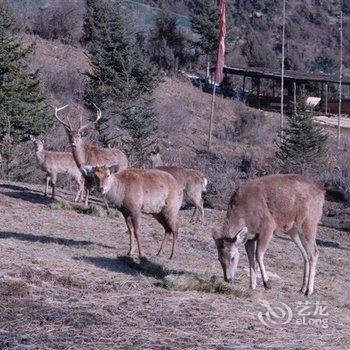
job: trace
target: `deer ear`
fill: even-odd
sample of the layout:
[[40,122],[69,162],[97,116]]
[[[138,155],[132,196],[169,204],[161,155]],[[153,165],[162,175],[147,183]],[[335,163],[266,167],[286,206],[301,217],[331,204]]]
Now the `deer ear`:
[[246,243],[248,238],[248,229],[247,227],[243,227],[236,236],[236,243],[237,245],[241,245]]
[[120,168],[118,164],[114,164],[116,165],[113,165],[108,168],[111,174],[112,173],[116,173],[118,172]]
[[85,176],[90,176],[94,175],[95,171],[96,171],[96,167],[90,166],[86,165],[88,166],[82,166],[81,165],[80,170],[84,177]]
[[35,142],[36,138],[32,135],[30,135],[30,140],[33,142]]

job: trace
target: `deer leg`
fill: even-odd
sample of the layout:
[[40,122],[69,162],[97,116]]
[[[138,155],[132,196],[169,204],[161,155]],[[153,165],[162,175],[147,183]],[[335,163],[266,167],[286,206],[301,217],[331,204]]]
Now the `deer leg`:
[[305,293],[305,295],[312,295],[314,290],[314,280],[316,272],[316,267],[318,259],[319,253],[317,248],[316,243],[311,242],[306,244],[309,245],[310,262],[310,266],[309,279],[307,289]]
[[55,189],[57,177],[57,174],[52,174],[51,178],[52,192],[52,198],[55,199]]
[[175,250],[176,250],[177,246],[178,236],[178,232],[179,226],[176,222],[171,225],[171,228],[173,236],[172,249],[171,254],[169,258],[171,260],[173,258]]
[[107,213],[108,214],[110,214],[110,210],[107,199],[104,197],[104,202],[106,207]]
[[137,244],[139,253],[139,257],[140,259],[144,257],[142,250],[142,248],[140,242],[139,235],[140,217],[140,213],[137,213],[132,215],[131,219]]
[[307,288],[304,295],[312,295],[314,290],[314,280],[316,272],[316,267],[319,253],[317,248],[316,241],[317,223],[315,224],[312,220],[308,220],[303,223],[301,236],[303,245],[307,253],[308,258],[309,262],[309,276],[307,284]]
[[169,236],[170,236],[170,231],[165,231],[165,233],[160,247],[156,255],[157,256],[159,256],[163,250],[164,247],[167,241]]
[[270,289],[271,287],[265,267],[263,261],[264,255],[268,247],[270,241],[273,235],[273,233],[274,229],[268,228],[259,234],[259,238],[257,244],[256,255],[256,259],[258,263],[261,273],[264,286],[266,289]]
[[125,217],[125,218],[128,230],[130,243],[129,244],[129,250],[127,254],[128,255],[132,255],[134,252],[134,241],[133,228],[133,224],[130,216],[129,216]]
[[200,212],[200,216],[199,220],[201,223],[202,225],[204,222],[204,201],[201,197],[200,202],[200,209],[199,207]]
[[198,209],[196,205],[195,206],[192,216],[190,220],[190,224],[191,223],[195,222],[195,218],[197,217],[197,213]]
[[308,279],[309,281],[310,264],[307,253],[303,245],[298,231],[293,231],[289,234],[294,243],[296,244],[300,251],[302,255],[304,263],[303,278],[303,282],[302,287],[300,291],[305,294],[305,293],[307,289]]
[[257,284],[256,272],[255,265],[255,255],[256,245],[256,241],[250,240],[248,240],[245,245],[245,247],[247,254],[249,262],[250,278],[250,287],[253,289],[255,289]]
[[87,207],[89,202],[89,196],[90,188],[89,186],[85,186],[85,197],[84,206]]
[[76,202],[80,201],[81,196],[82,198],[82,193],[84,189],[84,184],[80,179],[76,180],[79,186],[79,188],[75,197],[74,202]]
[[195,207],[195,209],[194,211],[191,219],[190,222],[202,222],[203,224],[203,218],[204,214],[203,207],[203,201],[201,197],[201,194],[191,194],[190,197],[191,201]]
[[45,197],[46,197],[48,193],[48,189],[51,178],[50,175],[46,175],[46,179],[45,194],[44,192]]

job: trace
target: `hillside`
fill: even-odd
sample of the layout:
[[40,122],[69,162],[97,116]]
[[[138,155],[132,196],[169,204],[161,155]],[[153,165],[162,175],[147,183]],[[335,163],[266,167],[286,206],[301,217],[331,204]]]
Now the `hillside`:
[[[278,115],[250,108],[240,102],[220,97],[216,97],[212,149],[208,153],[207,148],[211,96],[192,85],[186,77],[165,77],[154,93],[154,105],[159,119],[159,136],[158,143],[166,163],[170,165],[181,165],[202,170],[209,179],[208,192],[205,198],[207,206],[224,209],[228,199],[236,185],[247,178],[274,172],[278,169],[274,158],[279,120]],[[54,107],[70,104],[69,114],[73,123],[78,123],[78,116],[82,114],[85,120],[91,116],[82,103],[82,95],[84,80],[83,73],[89,70],[89,61],[81,48],[50,41],[28,35],[24,37],[26,42],[36,41],[36,51],[30,63],[31,69],[40,69],[45,87],[50,93],[49,105],[52,112],[47,117],[53,119]],[[15,147],[9,177],[13,179],[38,183],[43,181],[43,172],[37,168],[32,143],[28,142]],[[54,129],[43,136],[47,149],[60,150],[71,150],[64,129],[56,123]],[[346,173],[349,163],[344,160],[349,158],[349,150],[339,154],[335,148],[335,129],[328,129],[330,135],[329,148],[331,164],[336,167],[340,164]],[[330,167],[314,175],[320,181],[338,180],[338,174]],[[98,136],[95,130],[90,130],[87,139],[93,143],[97,143]],[[66,177],[59,177],[59,186],[75,186]],[[349,135],[345,133],[344,145]],[[348,177],[344,175],[343,181],[348,181]]]
[[[286,63],[287,69],[330,72],[339,69],[339,1],[335,0],[286,1]],[[226,57],[227,65],[244,65],[272,67],[280,67],[282,19],[282,2],[271,0],[236,0],[228,3],[228,30],[232,31],[233,39]],[[179,1],[168,0],[164,1],[142,1],[157,6],[167,6],[173,11],[188,15],[199,2],[195,0],[183,0]],[[344,63],[347,68],[350,64],[350,0],[343,0],[344,20]]]
[[[190,289],[184,292],[164,288],[165,276],[170,273],[184,276],[188,273],[222,276],[211,232],[212,228],[221,224],[225,212],[206,210],[206,223],[202,227],[189,224],[190,211],[182,211],[178,251],[173,261],[168,261],[169,245],[163,256],[156,258],[155,253],[164,234],[153,219],[144,217],[142,225],[142,243],[149,262],[145,263],[125,257],[128,241],[124,220],[120,216],[116,219],[91,216],[60,208],[42,195],[43,186],[0,181],[0,263],[1,267],[0,288],[0,349],[7,349],[235,349],[240,348],[345,349],[350,347],[348,332],[350,326],[348,293],[350,236],[346,233],[321,226],[317,235],[320,254],[315,286],[315,295],[307,299],[297,292],[302,282],[302,266],[300,253],[290,240],[280,235],[273,239],[265,260],[272,282],[272,290],[264,290],[259,278],[257,290],[250,294],[248,290],[248,263],[243,249],[236,281],[237,295],[200,292]],[[265,314],[267,301],[275,308],[283,301],[292,309],[293,317],[289,323],[280,323],[269,328],[259,321],[258,312]],[[315,305],[319,302],[326,306],[327,315],[315,316],[323,323],[313,323],[313,317],[306,317],[306,323],[300,325],[298,303]],[[58,198],[70,200],[74,193],[60,190]]]
[[[339,14],[340,8],[338,0],[299,0],[286,2],[286,69],[322,72],[337,72],[339,67]],[[235,0],[228,2],[228,30],[232,32],[233,41],[229,43],[226,58],[226,65],[243,65],[270,67],[280,67],[281,46],[282,2],[271,0]],[[82,24],[85,4],[85,0],[63,0],[58,3],[52,0],[14,0],[9,3],[13,9],[16,22],[16,30],[22,33],[36,34],[46,39],[58,39],[63,42],[79,47],[82,33]],[[125,0],[121,3],[137,29],[146,38],[148,37],[160,8],[171,10],[180,27],[185,22],[186,32],[189,26],[189,17],[193,10],[201,2],[197,0],[144,0],[140,1]],[[350,64],[350,0],[342,0],[344,16],[344,66],[348,68]],[[190,66],[204,69],[204,59],[200,59],[199,67],[195,62],[190,62]],[[350,75],[349,69],[345,69],[345,74]]]

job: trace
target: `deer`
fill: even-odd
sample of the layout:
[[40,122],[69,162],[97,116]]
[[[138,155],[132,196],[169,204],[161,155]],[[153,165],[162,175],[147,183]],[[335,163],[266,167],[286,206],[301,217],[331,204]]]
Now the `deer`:
[[[72,153],[77,166],[80,170],[85,165],[95,166],[100,165],[113,165],[118,164],[121,170],[128,168],[128,160],[125,154],[120,150],[113,148],[104,148],[91,145],[85,142],[82,136],[83,131],[100,120],[102,114],[100,109],[94,104],[94,105],[97,110],[97,114],[96,119],[92,122],[87,123],[83,125],[81,118],[78,129],[73,127],[68,117],[67,116],[68,123],[63,121],[58,115],[58,112],[68,107],[68,105],[59,108],[55,108],[55,118],[64,126],[72,149]],[[94,184],[94,180],[90,177],[85,180],[85,187],[86,193],[85,202],[85,206],[88,206],[88,197],[91,189]]]
[[93,176],[96,180],[99,191],[102,193],[109,203],[113,204],[123,215],[126,223],[129,235],[130,243],[128,255],[134,254],[134,236],[136,239],[140,259],[144,258],[139,236],[140,232],[140,222],[142,213],[151,215],[162,225],[165,230],[165,234],[157,255],[158,257],[161,253],[170,234],[173,236],[171,254],[169,260],[173,258],[176,247],[179,227],[178,220],[178,215],[182,202],[183,196],[183,192],[173,176],[166,172],[150,169],[134,169],[130,168],[120,171],[120,165],[114,165],[110,166],[82,166],[82,172],[87,176]]
[[37,163],[40,167],[46,174],[45,196],[47,196],[49,184],[51,183],[52,189],[52,198],[55,199],[55,189],[56,185],[57,175],[63,173],[68,173],[77,183],[79,187],[76,195],[74,200],[75,202],[79,201],[83,199],[84,187],[84,179],[80,171],[76,165],[75,161],[72,154],[67,152],[48,151],[44,149],[44,143],[42,140],[38,139],[31,135],[30,134],[30,138],[34,145],[35,152]]
[[291,174],[284,175],[270,175],[249,181],[239,186],[232,196],[229,203],[226,217],[221,229],[213,231],[213,237],[217,248],[219,261],[222,267],[225,281],[233,282],[239,259],[239,246],[244,245],[249,260],[250,282],[250,288],[255,289],[257,284],[256,280],[255,259],[259,266],[264,286],[267,289],[272,288],[263,261],[264,255],[274,234],[283,232],[288,235],[300,250],[304,262],[302,287],[300,291],[307,296],[313,294],[317,260],[319,254],[316,243],[317,226],[321,218],[325,197],[325,189],[312,180],[301,175]]
[[206,192],[206,187],[208,182],[204,175],[200,172],[196,170],[188,169],[182,167],[172,166],[165,166],[162,160],[160,153],[156,151],[156,152],[151,153],[150,158],[152,168],[164,171],[170,173],[176,180],[183,190],[185,199],[194,205],[195,209],[191,218],[189,222],[204,222],[204,202],[202,198],[202,192]]

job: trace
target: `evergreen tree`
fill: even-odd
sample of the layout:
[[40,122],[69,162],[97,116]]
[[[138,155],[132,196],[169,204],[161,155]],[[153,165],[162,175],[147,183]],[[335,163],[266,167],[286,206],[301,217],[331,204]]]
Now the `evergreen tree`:
[[129,131],[130,142],[127,146],[129,154],[131,157],[131,163],[141,166],[145,163],[146,156],[149,152],[150,148],[156,143],[158,121],[153,109],[153,100],[149,97],[145,97],[132,102],[128,108],[127,105],[122,114],[122,120],[121,124],[125,129]]
[[156,19],[154,28],[151,30],[150,37],[150,52],[152,61],[160,68],[166,71],[175,71],[180,67],[185,65],[189,57],[188,57],[186,49],[186,40],[178,28],[176,19],[171,14],[169,11],[160,11]]
[[19,143],[28,140],[30,134],[38,135],[47,129],[52,125],[52,119],[48,118],[47,107],[45,103],[45,95],[41,89],[38,71],[30,73],[26,64],[26,60],[33,50],[33,45],[26,49],[21,48],[20,44],[13,36],[10,31],[12,26],[12,21],[4,1],[0,1],[0,136],[1,152],[6,161],[9,161],[13,144]]
[[242,48],[242,53],[246,58],[249,66],[258,67],[274,67],[274,63],[277,61],[276,56],[272,49],[265,45],[263,37],[260,33],[255,31],[251,27],[247,31],[245,43]]
[[307,173],[310,168],[316,165],[320,165],[325,161],[326,155],[326,145],[327,135],[323,133],[321,127],[314,122],[314,112],[310,105],[306,105],[306,97],[303,91],[297,103],[297,113],[288,115],[286,128],[285,128],[282,140],[276,155],[283,170],[287,172]]
[[[135,147],[131,145],[131,149],[139,149],[136,145],[139,141],[135,137],[134,127],[144,126],[143,122],[135,125],[129,120],[134,116],[140,119],[143,114],[145,118],[144,123],[153,123],[154,119],[148,117],[150,110],[149,104],[145,102],[159,81],[159,76],[138,43],[137,37],[126,24],[125,16],[120,5],[116,4],[110,7],[105,21],[96,33],[96,38],[91,44],[89,48],[92,72],[87,75],[86,101],[89,106],[91,101],[100,106],[103,116],[97,126],[101,142],[105,145],[113,144],[120,137],[119,126],[124,126],[127,130],[132,139],[131,144],[135,142]],[[148,130],[153,130],[154,126],[144,127]],[[147,138],[142,132],[141,137]]]
[[105,0],[86,0],[86,11],[84,16],[83,29],[83,35],[82,42],[86,45],[92,42],[96,39],[97,33],[101,27],[102,23],[105,21],[107,13],[107,5]]
[[217,49],[219,32],[219,23],[220,15],[218,6],[217,1],[213,0],[204,0],[197,3],[197,4],[194,8],[193,12],[190,16],[190,20],[192,29],[199,37],[198,41],[194,42],[194,46],[200,49],[202,53],[206,55],[207,65],[207,75],[209,75],[209,71],[211,55],[214,55]]

